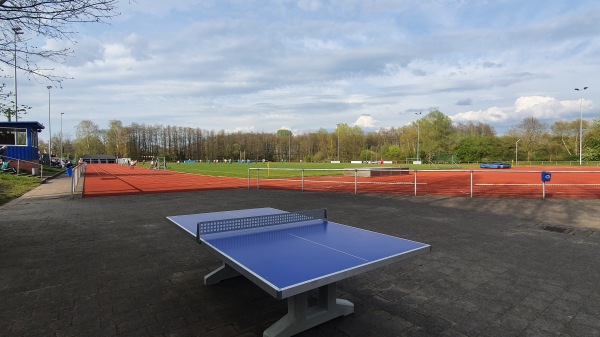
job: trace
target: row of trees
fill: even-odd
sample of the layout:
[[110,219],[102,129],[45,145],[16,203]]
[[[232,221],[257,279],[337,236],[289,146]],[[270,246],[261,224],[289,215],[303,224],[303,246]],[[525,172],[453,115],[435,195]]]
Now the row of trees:
[[[359,127],[340,123],[332,133],[322,128],[316,132],[293,135],[290,130],[280,130],[275,133],[228,133],[224,131],[210,131],[197,128],[155,125],[133,124],[125,126],[118,120],[110,121],[107,129],[100,129],[93,121],[85,120],[76,125],[76,139],[61,139],[58,135],[52,138],[52,148],[58,156],[62,144],[62,153],[74,158],[83,154],[109,154],[141,160],[150,156],[166,157],[169,161],[192,159],[199,160],[231,160],[246,159],[253,160],[318,162],[336,160],[347,162],[351,160],[390,160],[403,162],[407,158],[421,158],[425,163],[441,154],[455,154],[458,161],[477,162],[497,160],[508,161],[513,160],[518,152],[518,160],[579,160],[579,139],[580,121],[558,121],[550,126],[532,117],[525,118],[502,136],[497,136],[493,127],[483,123],[465,123],[453,124],[448,116],[436,110],[407,126],[385,129],[366,133]],[[587,161],[600,161],[600,119],[593,122],[584,121],[583,158]],[[42,149],[48,144],[40,143]]]

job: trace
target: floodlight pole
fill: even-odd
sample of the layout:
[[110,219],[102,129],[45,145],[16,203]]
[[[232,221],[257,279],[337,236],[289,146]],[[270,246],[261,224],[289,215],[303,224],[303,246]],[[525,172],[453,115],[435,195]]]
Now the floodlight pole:
[[63,139],[62,122],[64,113],[60,113],[60,128],[61,126],[60,133],[60,156],[62,162],[63,156]]
[[[17,36],[21,34],[23,34],[22,29],[19,27],[13,27],[12,29],[14,33],[14,82],[15,98],[14,102],[15,114],[15,122],[19,121],[18,120],[18,102],[17,96],[18,98],[17,91]],[[10,114],[9,112],[8,120],[10,123],[11,117],[10,119]]]
[[518,139],[516,142],[515,157],[515,166],[518,165],[518,142],[522,139]]
[[[420,128],[419,121],[418,118],[416,123],[417,127],[417,161],[420,161]],[[420,115],[423,113],[421,112],[417,112],[419,113],[415,113],[415,115]]]
[[[582,164],[582,154],[583,134],[583,128],[582,109],[582,101],[583,97],[581,94],[580,101],[580,132],[579,157],[579,161],[580,167]],[[581,92],[587,89],[588,87],[586,86],[581,89],[577,88],[575,88],[575,90]]]
[[52,156],[51,137],[51,110],[50,106],[51,101],[50,98],[51,98],[50,94],[51,92],[52,86],[47,86],[48,92],[48,115],[49,123],[48,127],[49,131],[49,143],[48,145],[49,149],[49,153],[50,167],[52,163]]
[[336,129],[337,135],[337,160],[339,163],[340,159],[340,136],[339,123],[337,126],[337,131]]

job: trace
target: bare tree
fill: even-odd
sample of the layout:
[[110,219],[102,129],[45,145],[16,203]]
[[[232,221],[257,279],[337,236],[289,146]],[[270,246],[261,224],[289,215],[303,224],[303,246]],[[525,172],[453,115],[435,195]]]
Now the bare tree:
[[534,152],[543,148],[546,146],[546,137],[548,128],[547,124],[542,122],[534,117],[526,117],[518,124],[507,131],[507,135],[523,139],[524,143],[524,147],[527,151],[527,160],[531,160]]
[[[73,38],[76,33],[73,26],[78,23],[91,23],[102,22],[117,15],[116,8],[118,0],[0,0],[0,70],[4,71],[4,77],[11,77],[9,69],[14,68],[14,77],[18,69],[25,72],[28,77],[39,78],[49,80],[59,86],[66,77],[53,73],[53,68],[41,68],[37,62],[44,61],[51,61],[51,63],[61,63],[72,51],[68,47],[55,49],[39,48],[33,44],[34,40],[41,38],[57,40],[66,40],[75,44]],[[11,122],[11,116],[15,115],[24,108],[17,108],[16,97],[16,76],[15,79],[14,107],[7,106],[1,111]],[[7,99],[13,93],[3,94],[3,99]]]
[[[579,126],[579,121],[562,121],[557,121],[552,124],[551,129],[552,132],[555,137],[560,140],[560,142],[566,152],[570,156],[578,152]],[[573,152],[571,151],[573,148]]]
[[76,33],[73,26],[77,23],[92,23],[103,22],[117,15],[116,8],[118,0],[0,0],[0,34],[2,34],[0,41],[0,64],[18,68],[35,77],[41,77],[60,83],[65,77],[51,73],[52,69],[45,69],[38,67],[36,61],[43,60],[50,60],[54,62],[62,62],[71,52],[70,48],[58,49],[40,49],[28,43],[35,37],[43,37],[58,40],[67,40],[74,43],[73,37]]

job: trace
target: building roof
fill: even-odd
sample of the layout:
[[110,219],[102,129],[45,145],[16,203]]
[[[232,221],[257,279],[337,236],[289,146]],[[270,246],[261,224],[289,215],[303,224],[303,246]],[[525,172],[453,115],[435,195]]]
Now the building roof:
[[37,132],[41,132],[41,130],[46,129],[44,125],[36,121],[20,121],[16,122],[0,122],[0,127],[6,127],[19,128],[17,127],[33,129],[36,128]]

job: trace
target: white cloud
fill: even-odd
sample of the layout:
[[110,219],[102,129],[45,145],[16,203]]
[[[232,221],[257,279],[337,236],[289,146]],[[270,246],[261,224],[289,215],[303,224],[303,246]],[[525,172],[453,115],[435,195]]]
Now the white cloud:
[[254,126],[248,126],[246,127],[236,127],[236,128],[232,130],[232,132],[237,133],[237,132],[248,133],[256,131]]
[[507,108],[492,107],[485,110],[474,111],[470,111],[458,113],[450,118],[455,122],[480,122],[485,123],[492,124],[500,122],[504,122],[508,120],[510,114],[507,112]]
[[561,102],[552,97],[542,96],[532,96],[528,97],[521,97],[516,100],[515,105],[515,112],[518,114],[525,114],[540,119],[556,118],[565,114],[566,111],[573,111],[570,101]]
[[[548,121],[578,118],[581,101],[584,118],[596,118],[600,113],[594,102],[600,101],[600,88],[593,87],[600,75],[597,59],[600,52],[600,2],[593,0],[555,0],[541,11],[535,2],[477,2],[424,0],[419,2],[340,0],[210,0],[206,1],[177,0],[168,2],[120,2],[123,15],[112,20],[110,25],[80,25],[74,56],[63,64],[43,65],[61,76],[74,78],[63,83],[63,89],[52,91],[53,111],[65,112],[64,126],[67,134],[82,119],[92,118],[103,129],[111,119],[119,118],[124,124],[139,123],[189,126],[212,130],[274,132],[284,124],[296,133],[324,129],[333,130],[338,123],[387,128],[404,125],[415,120],[414,111],[427,112],[429,107],[436,107],[455,121],[482,121],[495,127],[500,132],[530,115]],[[19,101],[33,107],[27,117],[42,120],[47,119],[47,83],[24,81],[19,77]],[[69,46],[65,41],[49,41],[38,45]],[[590,85],[585,92],[577,93],[572,88]],[[9,64],[2,66],[5,74],[11,74]]]
[[374,127],[377,122],[372,116],[366,114],[358,117],[358,118],[354,123],[353,125],[367,128],[371,128]]
[[532,117],[544,121],[571,120],[579,118],[580,106],[582,114],[590,112],[595,108],[591,100],[567,100],[561,101],[552,97],[544,96],[524,96],[517,99],[512,107],[498,107],[494,106],[484,110],[460,112],[451,117],[454,122],[483,122],[483,123],[503,125],[510,123],[519,123],[523,118]]

